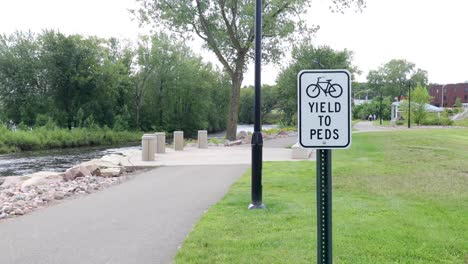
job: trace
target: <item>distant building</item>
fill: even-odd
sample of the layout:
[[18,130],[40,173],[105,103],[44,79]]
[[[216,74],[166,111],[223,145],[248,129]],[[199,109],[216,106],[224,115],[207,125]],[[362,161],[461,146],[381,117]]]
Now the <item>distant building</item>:
[[[392,103],[391,114],[391,120],[394,121],[399,120],[403,118],[403,112],[407,113],[405,112],[407,111],[401,111],[400,107],[403,101],[399,101],[401,102],[394,102]],[[428,104],[425,104],[425,108],[426,112],[433,113],[437,113],[440,118],[440,113],[443,112],[443,108]],[[411,105],[412,106],[417,103],[412,102]]]
[[[433,84],[429,85],[429,93],[433,98],[431,103],[436,106],[451,107],[455,104],[456,97],[460,98],[462,104],[468,104],[468,83],[459,83],[457,84],[449,84],[443,85]],[[443,96],[441,95],[443,91]]]

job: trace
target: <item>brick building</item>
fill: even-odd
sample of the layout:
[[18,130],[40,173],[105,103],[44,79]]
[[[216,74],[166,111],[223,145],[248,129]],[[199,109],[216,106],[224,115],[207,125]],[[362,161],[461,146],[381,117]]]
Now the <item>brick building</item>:
[[[429,85],[429,93],[432,97],[432,102],[430,104],[441,107],[443,102],[443,107],[453,107],[454,104],[457,97],[461,100],[462,104],[464,103],[468,103],[468,83],[460,83],[456,84],[449,84],[443,85],[433,84]],[[442,98],[442,88],[444,95]]]

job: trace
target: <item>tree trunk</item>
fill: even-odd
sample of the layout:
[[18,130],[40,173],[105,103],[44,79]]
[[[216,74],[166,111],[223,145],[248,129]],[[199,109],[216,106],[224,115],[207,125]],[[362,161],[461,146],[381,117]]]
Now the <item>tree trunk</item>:
[[243,74],[241,69],[240,71],[233,75],[232,82],[231,93],[230,97],[229,112],[228,123],[226,137],[229,140],[236,140],[237,132],[238,115],[239,111],[240,93],[240,89],[242,84]]
[[141,129],[140,124],[140,111],[141,107],[139,103],[137,101],[136,108],[136,123],[137,129]]

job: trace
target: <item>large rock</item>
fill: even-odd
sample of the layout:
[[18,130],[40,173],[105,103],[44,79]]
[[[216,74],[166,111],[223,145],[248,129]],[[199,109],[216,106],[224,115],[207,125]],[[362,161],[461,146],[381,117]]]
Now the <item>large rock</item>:
[[267,133],[263,132],[262,131],[262,136],[263,140],[268,140],[273,138],[275,137]]
[[248,133],[245,131],[240,131],[237,135],[237,137],[236,135],[237,139],[244,139],[248,137]]
[[289,133],[286,131],[282,130],[278,133],[277,137],[283,138],[288,137],[289,137]]
[[243,142],[242,140],[237,140],[235,141],[226,141],[224,145],[227,146],[241,145]]
[[75,167],[66,170],[66,171],[63,177],[65,181],[69,181],[73,180],[78,177],[92,176],[90,171],[85,167],[87,166],[80,165]]
[[24,215],[24,211],[22,209],[18,208],[16,209],[15,209],[13,213],[16,215]]
[[21,191],[26,192],[29,187],[35,186],[46,185],[63,181],[63,173],[51,172],[43,171],[45,172],[39,172],[25,176],[30,178],[29,179],[22,182],[21,187],[20,186]]
[[114,167],[117,166],[123,166],[126,161],[128,161],[128,159],[124,156],[116,154],[112,154],[104,156],[100,159],[103,161],[106,161],[114,165]]
[[90,171],[91,175],[96,176],[101,176],[101,172],[99,167],[95,164],[88,164],[83,167],[85,167]]
[[17,187],[21,186],[22,183],[31,178],[28,176],[7,176],[9,177],[4,177],[4,181],[2,185],[1,186],[5,188],[6,187]]
[[[120,168],[120,166],[108,160],[96,159],[94,159],[89,161],[81,163],[80,166],[90,167],[95,166],[99,168],[101,170],[107,168]],[[98,176],[100,175],[95,175]]]
[[54,199],[59,200],[61,200],[65,198],[65,193],[61,191],[57,191],[59,192],[55,192],[54,195]]
[[117,168],[109,168],[103,169],[102,168],[100,177],[117,177],[121,175],[124,171],[124,169],[123,168],[119,168],[115,167]]

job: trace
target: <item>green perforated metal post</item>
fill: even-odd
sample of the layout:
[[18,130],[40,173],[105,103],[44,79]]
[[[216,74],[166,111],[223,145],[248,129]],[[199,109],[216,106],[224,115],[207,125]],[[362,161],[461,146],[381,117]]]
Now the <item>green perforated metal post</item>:
[[331,150],[319,149],[317,152],[317,264],[332,264],[332,190],[331,167]]

